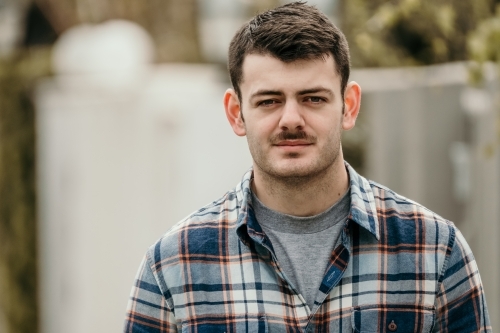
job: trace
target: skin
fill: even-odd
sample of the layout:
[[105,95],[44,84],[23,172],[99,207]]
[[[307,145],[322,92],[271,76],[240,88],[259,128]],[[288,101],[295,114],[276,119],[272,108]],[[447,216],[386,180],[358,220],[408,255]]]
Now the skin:
[[348,175],[344,165],[341,143],[341,133],[354,127],[360,106],[361,90],[357,83],[351,82],[347,85],[343,99],[341,93],[341,80],[336,70],[336,64],[331,55],[312,60],[299,60],[289,63],[285,63],[269,55],[250,54],[245,57],[243,65],[243,79],[240,85],[241,102],[233,89],[228,89],[224,96],[224,106],[228,120],[236,135],[246,136],[253,160],[254,174],[252,189],[262,203],[275,211],[295,216],[311,216],[321,213],[338,201],[348,188]]

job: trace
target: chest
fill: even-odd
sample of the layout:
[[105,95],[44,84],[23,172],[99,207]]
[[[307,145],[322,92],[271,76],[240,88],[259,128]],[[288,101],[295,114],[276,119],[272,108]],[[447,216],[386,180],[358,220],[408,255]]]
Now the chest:
[[173,300],[178,327],[183,332],[318,332],[323,331],[348,332],[430,332],[434,319],[433,307],[437,283],[434,279],[436,267],[433,257],[412,253],[386,253],[380,250],[351,247],[346,256],[333,256],[325,272],[315,304],[312,309],[307,306],[304,297],[294,289],[265,247],[250,249],[239,244],[238,251],[222,258],[180,262],[176,265],[177,277],[167,281]]

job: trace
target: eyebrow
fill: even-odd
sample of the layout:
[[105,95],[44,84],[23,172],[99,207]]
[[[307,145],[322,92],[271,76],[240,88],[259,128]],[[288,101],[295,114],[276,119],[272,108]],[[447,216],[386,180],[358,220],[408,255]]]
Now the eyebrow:
[[297,95],[302,95],[318,93],[325,93],[331,96],[333,96],[334,95],[332,91],[329,89],[322,87],[315,87],[313,88],[307,89],[299,91]]
[[258,90],[258,91],[251,95],[250,98],[251,99],[252,99],[259,96],[266,96],[271,95],[278,96],[282,96],[284,95],[283,92],[275,90]]

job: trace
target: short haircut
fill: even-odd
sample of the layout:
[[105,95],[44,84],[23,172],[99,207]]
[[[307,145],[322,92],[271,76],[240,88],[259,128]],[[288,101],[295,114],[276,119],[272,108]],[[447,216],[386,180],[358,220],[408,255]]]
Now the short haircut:
[[242,99],[240,87],[243,77],[243,64],[245,56],[249,54],[256,54],[269,55],[287,63],[299,60],[304,60],[324,58],[331,54],[336,64],[337,71],[341,79],[341,92],[343,96],[350,74],[350,64],[348,43],[343,33],[322,13],[314,7],[301,2],[293,2],[259,14],[240,28],[233,38],[230,44],[228,58],[228,68],[232,85],[240,100]]

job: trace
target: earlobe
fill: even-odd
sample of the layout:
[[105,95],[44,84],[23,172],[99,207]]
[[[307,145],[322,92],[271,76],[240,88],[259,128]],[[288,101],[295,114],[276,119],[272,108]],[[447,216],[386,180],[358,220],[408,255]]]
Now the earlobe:
[[236,93],[233,89],[229,89],[225,92],[223,102],[225,110],[226,116],[235,134],[239,136],[246,136],[246,130],[244,122],[242,118],[241,112],[241,108],[239,99]]
[[353,128],[355,124],[357,117],[359,113],[361,102],[361,88],[356,82],[352,81],[348,83],[348,84],[345,90],[344,97],[344,111],[342,125],[343,130],[349,130]]

